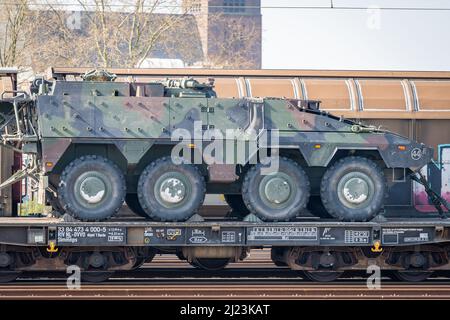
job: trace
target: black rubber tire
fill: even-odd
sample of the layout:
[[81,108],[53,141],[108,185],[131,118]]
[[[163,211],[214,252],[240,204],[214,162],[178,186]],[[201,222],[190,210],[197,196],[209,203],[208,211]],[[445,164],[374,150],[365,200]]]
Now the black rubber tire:
[[[118,166],[111,161],[103,157],[94,155],[83,156],[73,161],[66,166],[61,175],[58,191],[62,207],[68,214],[77,219],[84,221],[101,221],[112,217],[119,211],[123,204],[126,190],[125,178]],[[74,190],[77,178],[84,173],[94,171],[101,173],[109,181],[104,181],[110,189],[106,197],[99,203],[91,207],[83,203],[76,198]]]
[[245,176],[242,186],[242,190],[243,200],[250,212],[254,214],[264,221],[288,221],[299,215],[301,211],[305,209],[309,198],[310,190],[310,185],[309,178],[301,167],[295,162],[287,158],[283,157],[279,159],[279,167],[277,173],[281,172],[293,178],[293,183],[295,183],[295,187],[291,188],[296,191],[294,198],[291,202],[288,207],[279,209],[273,208],[266,204],[260,195],[259,188],[262,180],[265,176],[261,174],[262,164],[258,164],[249,169]]
[[230,260],[226,258],[195,258],[190,264],[196,268],[204,270],[213,271],[221,270],[223,269],[229,264]]
[[125,202],[130,210],[137,215],[146,218],[148,218],[148,216],[142,208],[139,202],[138,197],[136,193],[127,193],[125,197]]
[[[345,221],[360,222],[369,220],[375,217],[382,210],[387,193],[386,181],[382,170],[377,164],[367,158],[359,157],[346,157],[337,162],[327,170],[322,179],[321,186],[321,196],[322,202],[327,212],[332,216],[340,220]],[[340,200],[337,189],[340,181],[346,175],[353,172],[360,173],[368,177],[373,185],[370,201],[354,208],[347,206]]]
[[[206,186],[204,178],[200,173],[196,166],[188,164],[182,164],[178,165],[173,163],[170,157],[163,157],[153,162],[145,168],[139,179],[137,192],[139,201],[143,209],[147,215],[154,220],[163,221],[185,221],[195,214],[203,203],[206,191]],[[153,191],[154,186],[160,177],[167,172],[176,172],[184,176],[190,185],[191,191],[185,197],[182,204],[173,208],[169,208],[160,203],[156,197]]]
[[319,217],[323,219],[331,219],[333,218],[328,212],[324,206],[320,197],[321,196],[310,196],[307,206],[308,211],[313,215]]
[[224,194],[224,198],[227,203],[232,210],[232,216],[240,218],[243,218],[249,214],[250,214],[250,212],[246,206],[243,199],[241,194]]

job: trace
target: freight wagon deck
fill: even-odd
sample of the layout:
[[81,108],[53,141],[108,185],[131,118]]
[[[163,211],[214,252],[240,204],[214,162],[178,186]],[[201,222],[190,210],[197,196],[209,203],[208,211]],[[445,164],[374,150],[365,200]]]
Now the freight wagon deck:
[[379,222],[345,222],[321,220],[299,220],[292,222],[257,222],[210,220],[194,222],[158,222],[139,219],[114,219],[104,222],[68,222],[60,218],[46,218],[24,217],[8,218],[0,218],[0,243],[21,246],[37,245],[41,246],[53,243],[58,246],[168,246],[172,247],[185,246],[248,246],[252,247],[265,246],[371,246],[378,242],[381,246],[393,246],[435,244],[450,241],[450,219],[430,218],[419,218],[411,219],[389,218]]
[[209,220],[190,221],[181,223],[149,221],[137,218],[133,219],[118,218],[103,222],[65,221],[61,218],[7,217],[0,219],[0,282],[13,281],[24,271],[67,272],[69,265],[80,267],[82,278],[86,281],[104,281],[116,271],[137,269],[145,263],[150,263],[155,255],[170,253],[198,268],[208,270],[220,270],[230,263],[245,259],[252,248],[271,247],[271,258],[275,265],[288,267],[315,281],[334,281],[346,271],[366,271],[374,267],[387,270],[398,279],[408,281],[423,281],[431,275],[450,270],[450,219],[431,218],[385,219],[369,222],[346,222],[306,219],[298,219],[293,222],[260,222]]

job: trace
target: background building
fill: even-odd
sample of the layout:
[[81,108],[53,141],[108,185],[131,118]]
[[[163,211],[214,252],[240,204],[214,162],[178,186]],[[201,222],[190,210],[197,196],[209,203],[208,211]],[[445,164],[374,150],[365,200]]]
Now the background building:
[[190,11],[196,18],[198,31],[202,45],[203,54],[207,63],[218,66],[222,65],[224,67],[231,66],[249,69],[257,69],[261,68],[262,60],[262,27],[261,4],[261,0],[184,0],[184,5],[190,7]]
[[153,59],[151,63],[162,62],[161,66],[166,65],[161,59],[180,60],[185,67],[202,67],[232,69],[261,69],[262,33],[262,21],[260,0],[178,0],[172,9],[150,7],[139,0],[129,0],[121,2],[111,1],[104,6],[89,4],[100,0],[81,0],[79,5],[69,8],[63,6],[52,8],[33,6],[31,0],[21,0],[20,6],[0,3],[0,66],[30,67],[36,72],[41,73],[49,66],[57,66],[119,68],[139,67],[145,59]]

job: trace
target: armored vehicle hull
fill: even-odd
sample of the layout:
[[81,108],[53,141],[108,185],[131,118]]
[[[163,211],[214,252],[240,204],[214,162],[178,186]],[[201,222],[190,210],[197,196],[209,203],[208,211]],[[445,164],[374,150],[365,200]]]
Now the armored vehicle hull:
[[319,111],[319,101],[272,98],[248,99],[218,99],[211,84],[201,84],[192,79],[172,80],[150,83],[113,82],[111,74],[96,72],[87,76],[84,81],[36,81],[31,98],[24,95],[5,102],[3,129],[10,127],[7,142],[33,157],[35,166],[29,170],[46,184],[54,206],[80,220],[95,221],[111,218],[125,201],[136,214],[158,221],[183,221],[191,218],[202,204],[205,194],[225,194],[228,202],[244,215],[252,214],[265,221],[288,221],[302,214],[308,206],[321,206],[326,216],[347,221],[368,221],[382,211],[388,188],[385,177],[386,170],[399,170],[404,176],[417,171],[432,159],[433,149],[394,133],[366,126]]

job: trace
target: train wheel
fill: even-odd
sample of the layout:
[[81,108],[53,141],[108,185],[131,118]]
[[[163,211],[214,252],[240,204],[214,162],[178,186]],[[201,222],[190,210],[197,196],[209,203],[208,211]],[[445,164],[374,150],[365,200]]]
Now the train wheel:
[[373,161],[362,157],[348,157],[340,160],[326,171],[321,183],[321,196],[322,202],[327,211],[334,217],[344,221],[365,221],[369,220],[378,214],[383,207],[387,191],[386,184],[383,172]]
[[242,195],[238,194],[226,194],[225,193],[224,198],[227,203],[232,210],[231,215],[232,217],[243,218],[249,214],[250,212],[246,206],[243,200]]
[[86,282],[94,283],[98,283],[103,282],[109,279],[114,273],[115,272],[107,271],[82,271],[81,274],[81,281]]
[[125,199],[125,201],[127,205],[131,211],[139,216],[146,218],[148,218],[148,216],[142,208],[139,202],[137,194],[131,193],[127,193]]
[[288,221],[294,218],[305,208],[309,198],[310,186],[308,177],[302,168],[295,162],[286,158],[280,158],[278,171],[264,175],[262,173],[263,166],[260,164],[252,167],[245,176],[242,187],[243,199],[249,211],[253,213],[263,220],[270,221]]
[[154,250],[150,250],[148,254],[144,256],[138,256],[136,259],[136,261],[133,266],[132,269],[136,269],[140,267],[144,264],[146,263],[150,263],[154,258],[156,254],[156,251]]
[[78,219],[86,221],[97,221],[109,218],[118,212],[124,202],[125,192],[125,181],[124,176],[116,164],[105,158],[98,156],[92,155],[78,158],[65,167],[62,173],[58,191],[63,208],[72,216]]
[[20,276],[21,272],[15,271],[0,271],[0,283],[6,283],[14,281]]
[[271,259],[274,264],[278,267],[284,267],[288,266],[287,263],[284,262],[280,260],[283,256],[286,249],[285,248],[273,247],[271,249]]
[[431,276],[433,272],[425,271],[394,271],[393,273],[393,277],[397,280],[403,281],[406,282],[419,282],[423,281],[427,279]]
[[141,206],[148,216],[154,219],[162,221],[184,221],[193,216],[202,204],[204,200],[206,190],[205,181],[203,177],[195,166],[187,164],[175,165],[169,156],[157,160],[148,165],[139,178],[138,189],[138,196]]
[[342,276],[343,272],[331,271],[303,271],[302,273],[304,278],[312,281],[321,282],[331,282],[336,280],[340,277]]
[[146,263],[146,258],[142,257],[138,257],[132,268],[132,270],[140,268],[142,265]]
[[194,258],[194,259],[190,264],[195,267],[203,270],[214,271],[221,270],[225,268],[229,263],[231,261],[227,258]]

